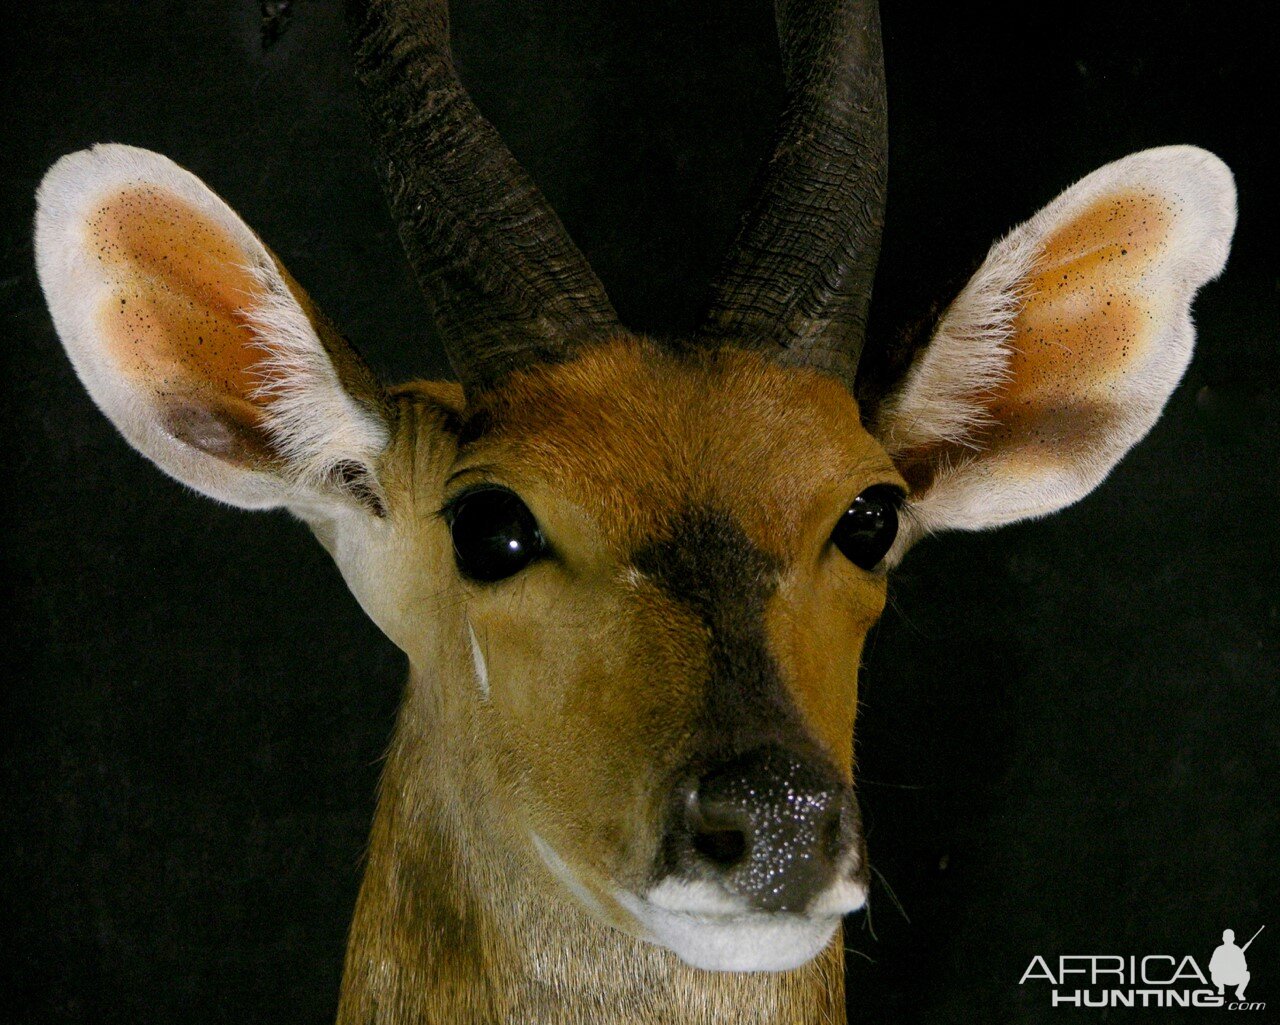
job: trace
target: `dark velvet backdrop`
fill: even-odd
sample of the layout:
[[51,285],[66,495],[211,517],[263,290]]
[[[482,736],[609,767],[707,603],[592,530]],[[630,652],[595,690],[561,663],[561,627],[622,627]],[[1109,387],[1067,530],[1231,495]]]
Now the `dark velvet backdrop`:
[[[1250,952],[1253,998],[1280,1007],[1277,793],[1277,432],[1277,166],[1264,158],[1277,132],[1272,4],[1108,3],[885,6],[891,115],[891,195],[875,322],[881,333],[917,314],[999,234],[1094,166],[1146,146],[1191,141],[1219,152],[1239,178],[1241,223],[1226,276],[1201,294],[1197,358],[1154,432],[1091,498],[1049,521],[921,544],[898,573],[864,673],[858,752],[876,881],[872,914],[850,920],[849,1002],[854,1022],[1058,1021],[1071,1016],[1017,981],[1035,953],[1192,953],[1205,964],[1221,930],[1271,926]],[[288,516],[239,514],[188,494],[132,453],[78,387],[41,302],[29,252],[33,188],[56,156],[99,140],[123,141],[163,151],[202,176],[255,226],[388,380],[441,371],[441,362],[378,193],[350,79],[337,2],[297,0],[280,37],[265,49],[255,2],[16,4],[7,17],[0,217],[8,519],[3,566],[12,591],[0,715],[2,1018],[15,1021],[315,1022],[331,1019],[378,769],[401,687],[402,659],[364,618],[319,547]],[[768,7],[759,0],[456,0],[456,52],[477,100],[552,199],[633,327],[665,334],[687,329],[769,135],[780,92]]]

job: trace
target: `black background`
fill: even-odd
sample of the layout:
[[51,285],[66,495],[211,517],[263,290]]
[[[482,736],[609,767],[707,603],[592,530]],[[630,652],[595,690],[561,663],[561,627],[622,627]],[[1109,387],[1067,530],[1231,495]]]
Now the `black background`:
[[[877,880],[871,912],[848,926],[850,1015],[854,1022],[1061,1021],[1042,989],[1017,984],[1032,955],[1193,953],[1204,966],[1222,928],[1270,927],[1249,952],[1253,998],[1280,1008],[1277,793],[1277,428],[1277,166],[1263,159],[1277,132],[1271,4],[886,5],[892,190],[874,323],[881,334],[919,313],[1000,234],[1094,166],[1146,146],[1189,141],[1217,151],[1237,173],[1241,221],[1227,274],[1197,301],[1198,355],[1155,431],[1091,498],[1048,521],[922,543],[898,573],[864,673],[857,749]],[[373,177],[335,3],[298,0],[282,37],[264,49],[256,3],[29,3],[6,16],[1,292],[9,517],[3,566],[13,589],[1,710],[4,1017],[19,1021],[313,1022],[331,1019],[379,766],[401,687],[404,660],[362,615],[320,548],[288,516],[239,514],[185,492],[131,452],[77,385],[39,297],[29,245],[33,189],[56,156],[100,140],[161,150],[203,177],[258,230],[389,381],[441,371],[441,362]],[[769,12],[760,1],[456,0],[456,53],[473,94],[553,201],[632,327],[669,335],[687,330],[772,129],[780,86]],[[1158,1021],[1201,1020],[1213,1012],[1168,1011]]]

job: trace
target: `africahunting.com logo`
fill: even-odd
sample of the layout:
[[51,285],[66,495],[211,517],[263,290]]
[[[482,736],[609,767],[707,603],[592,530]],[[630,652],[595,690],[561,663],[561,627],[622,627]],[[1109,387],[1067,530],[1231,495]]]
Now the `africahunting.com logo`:
[[1051,1005],[1097,1008],[1124,1007],[1221,1007],[1231,1010],[1265,1010],[1265,1002],[1246,1002],[1245,993],[1251,979],[1245,953],[1262,930],[1264,925],[1242,946],[1236,946],[1234,930],[1225,929],[1220,944],[1209,958],[1207,975],[1192,955],[1177,957],[1165,954],[1141,956],[1107,955],[1061,955],[1053,963],[1038,955],[1033,958],[1021,978],[1020,985],[1048,982]]

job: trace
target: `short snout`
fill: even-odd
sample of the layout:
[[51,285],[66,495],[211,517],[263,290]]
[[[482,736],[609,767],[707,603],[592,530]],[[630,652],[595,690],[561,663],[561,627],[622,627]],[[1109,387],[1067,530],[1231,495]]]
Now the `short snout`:
[[805,913],[839,882],[859,882],[864,872],[857,807],[851,789],[821,757],[807,755],[770,743],[688,774],[677,788],[665,846],[668,865],[674,873],[713,884],[742,903],[744,911]]

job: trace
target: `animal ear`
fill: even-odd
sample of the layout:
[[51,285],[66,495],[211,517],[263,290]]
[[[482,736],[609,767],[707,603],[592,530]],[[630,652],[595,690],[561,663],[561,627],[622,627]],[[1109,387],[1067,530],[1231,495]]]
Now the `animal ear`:
[[1150,430],[1189,363],[1195,337],[1189,309],[1196,290],[1223,271],[1236,221],[1236,195],[1231,171],[1214,155],[1194,147],[1170,147],[1139,152],[1101,168],[1076,184],[993,247],[982,266],[950,305],[900,385],[882,404],[872,427],[912,488],[909,519],[918,532],[952,528],[979,529],[1054,512],[1080,499],[1098,485],[1120,458]]
[[381,512],[382,500],[375,464],[389,437],[387,404],[373,376],[258,238],[204,183],[163,156],[126,146],[102,145],[62,157],[46,175],[37,192],[35,247],[39,277],[58,333],[88,393],[132,445],[176,479],[214,498],[248,509],[339,502]]

